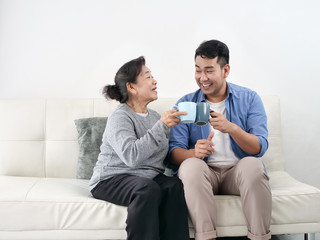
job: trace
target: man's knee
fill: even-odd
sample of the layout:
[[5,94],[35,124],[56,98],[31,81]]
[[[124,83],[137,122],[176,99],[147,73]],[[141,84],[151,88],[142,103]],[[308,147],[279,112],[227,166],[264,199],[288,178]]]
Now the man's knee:
[[208,167],[207,165],[203,160],[196,158],[188,158],[182,162],[179,168],[178,175],[180,179],[186,177],[190,178],[191,177],[200,175],[198,174],[205,171],[209,168]]
[[239,180],[239,182],[247,185],[250,187],[252,187],[260,182],[268,181],[268,178],[265,172],[265,169],[263,164],[258,158],[252,157],[247,157],[240,160],[237,167],[237,171]]
[[260,174],[265,172],[263,163],[257,158],[253,157],[245,157],[238,162],[238,170],[240,174],[244,174],[255,173]]
[[204,183],[208,181],[210,173],[210,170],[207,164],[203,160],[196,158],[189,158],[184,161],[180,166],[178,174],[179,177],[182,181],[184,186],[195,188],[203,186]]

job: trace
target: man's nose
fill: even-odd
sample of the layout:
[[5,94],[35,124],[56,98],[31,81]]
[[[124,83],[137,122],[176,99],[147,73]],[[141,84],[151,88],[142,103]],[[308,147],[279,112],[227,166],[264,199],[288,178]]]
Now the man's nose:
[[208,79],[205,73],[202,73],[200,79],[201,80],[207,80]]

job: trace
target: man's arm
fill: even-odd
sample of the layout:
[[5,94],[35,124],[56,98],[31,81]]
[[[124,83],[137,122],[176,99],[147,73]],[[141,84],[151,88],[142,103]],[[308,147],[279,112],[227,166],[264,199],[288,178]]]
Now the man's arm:
[[230,131],[229,133],[230,135],[235,141],[243,151],[251,155],[256,155],[260,153],[260,143],[258,137],[253,134],[248,133],[246,132],[238,126],[232,123],[234,125],[235,125]]
[[214,113],[211,113],[212,118],[209,120],[214,129],[216,129],[224,133],[228,133],[234,140],[243,151],[251,155],[256,155],[260,153],[260,143],[258,137],[253,134],[245,132],[245,131],[235,124],[227,120],[225,116],[222,114],[216,112],[212,112]]
[[214,132],[213,131],[209,134],[208,139],[202,139],[198,140],[195,146],[195,149],[190,149],[178,148],[174,149],[171,153],[171,159],[174,164],[179,165],[186,159],[194,157],[201,159],[203,159],[213,153],[214,151],[212,140],[213,136],[214,136]]
[[172,163],[177,164],[175,165],[180,165],[184,160],[195,156],[194,151],[194,149],[190,149],[176,148],[171,153],[171,159]]

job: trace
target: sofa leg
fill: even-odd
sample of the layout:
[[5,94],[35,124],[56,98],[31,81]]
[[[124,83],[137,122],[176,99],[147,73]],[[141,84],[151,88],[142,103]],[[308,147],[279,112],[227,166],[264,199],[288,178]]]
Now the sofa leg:
[[308,233],[310,234],[306,233],[304,235],[304,240],[315,240],[315,233]]

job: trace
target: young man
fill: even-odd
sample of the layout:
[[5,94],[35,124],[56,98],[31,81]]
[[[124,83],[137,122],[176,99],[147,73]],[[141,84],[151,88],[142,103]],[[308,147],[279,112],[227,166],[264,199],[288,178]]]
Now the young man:
[[270,224],[272,201],[268,178],[263,164],[258,158],[264,155],[268,147],[268,140],[267,119],[263,104],[257,93],[249,89],[232,84],[226,81],[230,71],[228,47],[222,42],[215,40],[211,40],[202,43],[196,50],[195,57],[195,79],[200,89],[181,98],[178,102],[188,101],[197,102],[208,102],[213,111],[208,125],[201,127],[197,126],[193,123],[189,124],[180,123],[171,129],[170,144],[171,162],[179,166],[178,175],[183,183],[188,210],[195,229],[195,240],[202,240],[215,239],[217,235],[216,230],[216,214],[215,195],[220,194],[241,195],[243,210],[247,225],[249,238],[255,240],[267,240],[271,238],[271,234],[269,230]]

